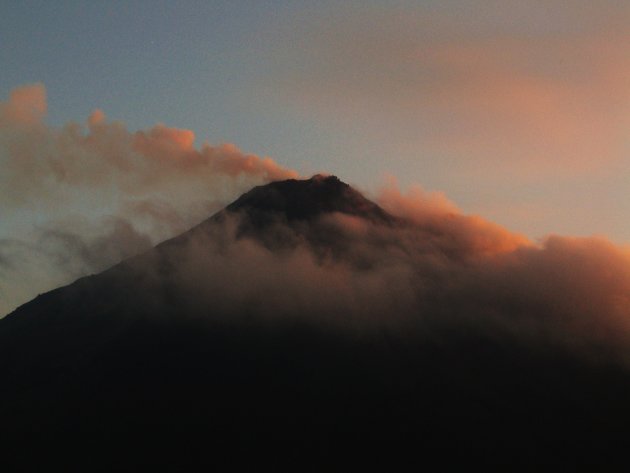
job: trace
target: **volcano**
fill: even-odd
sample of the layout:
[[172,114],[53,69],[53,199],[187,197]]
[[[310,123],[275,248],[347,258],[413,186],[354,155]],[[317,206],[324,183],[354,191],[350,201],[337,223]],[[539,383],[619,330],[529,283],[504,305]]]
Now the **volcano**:
[[59,466],[71,471],[152,470],[191,471],[218,468],[234,471],[354,471],[484,467],[531,471],[607,466],[623,462],[628,440],[630,377],[622,363],[588,360],[552,343],[535,343],[477,322],[478,300],[467,299],[455,315],[447,311],[451,272],[427,271],[424,262],[438,260],[438,267],[470,267],[476,260],[458,235],[392,215],[335,176],[317,175],[310,179],[281,181],[255,188],[191,230],[104,271],[37,297],[0,321],[0,416],[4,457],[23,470]]

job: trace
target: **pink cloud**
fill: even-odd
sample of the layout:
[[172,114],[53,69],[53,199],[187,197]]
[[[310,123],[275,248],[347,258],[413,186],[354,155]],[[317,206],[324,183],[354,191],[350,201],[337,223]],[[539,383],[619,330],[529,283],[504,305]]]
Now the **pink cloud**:
[[0,127],[34,125],[40,122],[44,117],[47,111],[46,92],[45,88],[42,83],[33,85],[17,87],[11,91],[8,102],[0,103]]
[[297,176],[296,172],[281,166],[271,159],[244,153],[231,144],[215,146],[206,143],[199,150],[194,147],[195,136],[193,131],[173,128],[158,124],[147,130],[129,132],[122,122],[108,122],[102,110],[95,110],[87,120],[87,132],[81,124],[69,123],[59,130],[46,126],[42,121],[46,111],[45,88],[41,85],[21,87],[13,91],[8,101],[0,106],[0,156],[5,172],[1,178],[2,188],[0,192],[6,202],[25,203],[48,194],[58,196],[68,187],[99,189],[116,187],[119,199],[122,193],[135,196],[162,192],[163,188],[190,185],[195,191],[212,186],[213,180],[243,178],[253,184]]

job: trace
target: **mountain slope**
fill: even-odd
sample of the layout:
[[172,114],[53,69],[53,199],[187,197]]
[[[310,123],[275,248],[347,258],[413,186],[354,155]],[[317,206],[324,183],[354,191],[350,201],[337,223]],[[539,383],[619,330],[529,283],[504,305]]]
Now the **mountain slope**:
[[[626,369],[608,360],[596,364],[554,343],[538,343],[480,322],[483,312],[475,308],[479,300],[446,291],[452,279],[476,264],[467,247],[452,251],[458,235],[445,235],[393,216],[335,177],[318,176],[304,181],[284,181],[256,188],[190,231],[103,272],[38,297],[0,321],[0,350],[2,445],[11,447],[11,455],[27,470],[40,464],[94,471],[157,469],[196,471],[213,467],[244,471],[267,469],[302,471],[470,467],[566,470],[585,465],[601,467],[623,460],[630,382]],[[465,297],[465,313],[449,313],[449,300]],[[427,271],[425,265],[436,260],[447,272]]]

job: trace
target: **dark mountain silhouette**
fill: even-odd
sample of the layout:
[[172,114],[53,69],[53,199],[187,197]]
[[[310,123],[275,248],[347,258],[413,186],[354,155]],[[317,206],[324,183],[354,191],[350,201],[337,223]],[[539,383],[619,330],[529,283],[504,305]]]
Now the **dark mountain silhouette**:
[[269,213],[278,213],[290,221],[295,220],[308,220],[327,212],[339,212],[360,217],[378,223],[392,224],[397,220],[377,205],[369,200],[349,185],[341,181],[335,176],[316,175],[310,179],[305,181],[291,180],[281,181],[257,187],[246,193],[226,208],[230,212],[246,212],[249,218],[264,224],[269,218]]
[[[573,471],[578,468],[609,468],[625,459],[628,437],[630,378],[626,370],[615,363],[589,361],[549,345],[537,345],[452,326],[344,323],[346,305],[325,304],[335,294],[316,294],[314,308],[279,301],[282,291],[260,296],[258,288],[275,287],[273,277],[286,282],[301,276],[268,267],[276,258],[290,258],[296,248],[305,248],[319,265],[342,260],[358,271],[379,264],[379,258],[358,257],[364,250],[330,219],[349,218],[361,225],[359,234],[374,234],[370,251],[387,247],[380,233],[392,228],[412,228],[412,224],[390,214],[335,177],[316,176],[306,181],[290,180],[257,187],[197,227],[111,269],[39,296],[0,321],[0,439],[15,472],[60,466],[66,471],[135,471],[144,470],[199,471],[213,468],[231,471],[342,471],[470,468]],[[394,319],[399,306],[385,304],[378,314]],[[231,267],[255,259],[246,269]],[[253,247],[253,258],[239,256]],[[245,242],[233,251],[233,241]]]

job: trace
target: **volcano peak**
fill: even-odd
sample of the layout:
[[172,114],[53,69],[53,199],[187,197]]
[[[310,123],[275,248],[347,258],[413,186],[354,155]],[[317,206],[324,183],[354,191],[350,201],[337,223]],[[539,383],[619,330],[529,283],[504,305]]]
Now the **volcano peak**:
[[334,175],[316,174],[310,178],[301,180],[293,179],[273,182],[269,184],[256,187],[242,196],[226,208],[231,212],[244,212],[250,214],[273,213],[282,214],[289,220],[305,220],[316,217],[321,214],[336,212],[357,216],[379,223],[392,223],[395,219],[379,206],[366,198],[358,191]]

